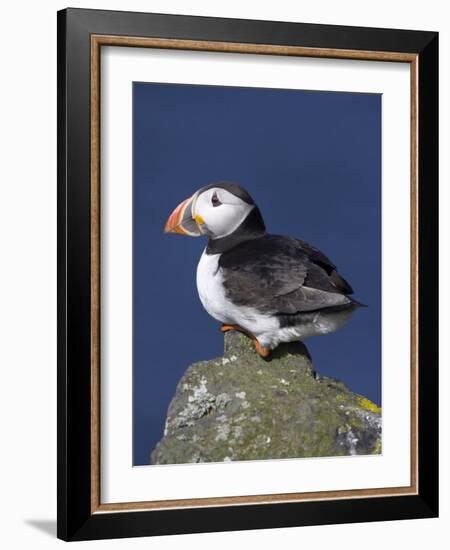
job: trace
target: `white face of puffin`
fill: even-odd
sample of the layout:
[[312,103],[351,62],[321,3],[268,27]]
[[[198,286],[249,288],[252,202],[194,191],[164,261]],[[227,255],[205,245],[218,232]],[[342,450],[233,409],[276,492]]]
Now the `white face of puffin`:
[[218,187],[209,189],[201,193],[194,199],[192,207],[193,218],[197,223],[201,234],[206,235],[212,238],[220,238],[231,234],[238,228],[247,216],[254,206],[249,204],[227,190]]
[[234,232],[241,224],[254,207],[225,189],[218,187],[213,187],[197,193],[180,204],[173,212],[167,221],[165,228],[166,233],[172,232],[192,236],[198,236],[205,235],[214,239],[224,237]]

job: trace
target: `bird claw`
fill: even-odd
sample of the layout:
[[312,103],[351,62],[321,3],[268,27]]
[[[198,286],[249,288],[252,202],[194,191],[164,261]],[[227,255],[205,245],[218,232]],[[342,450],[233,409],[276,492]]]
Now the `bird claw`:
[[270,349],[263,346],[262,346],[256,338],[254,338],[254,342],[255,348],[257,352],[260,356],[264,358],[268,357],[270,353]]
[[232,325],[222,324],[219,330],[223,333],[234,330],[241,332],[253,340],[256,352],[262,357],[265,358],[270,354],[270,349],[263,346],[254,335],[248,332],[248,331],[237,325]]
[[221,328],[220,326],[220,331],[223,333],[234,330],[246,333],[242,328],[237,325],[232,325],[222,324]]

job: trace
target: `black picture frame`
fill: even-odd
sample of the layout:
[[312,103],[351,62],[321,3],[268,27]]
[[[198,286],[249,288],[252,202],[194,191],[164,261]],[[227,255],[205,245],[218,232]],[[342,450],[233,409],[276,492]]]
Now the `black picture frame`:
[[[57,534],[63,541],[267,528],[436,517],[438,513],[438,146],[438,33],[431,32],[275,22],[78,9],[68,9],[58,12],[58,369],[58,511]],[[91,324],[91,116],[91,35],[106,35],[290,46],[372,52],[401,52],[417,56],[418,101],[417,106],[418,146],[418,363],[418,494],[371,498],[353,498],[292,502],[93,513],[91,500],[93,479],[91,447],[91,359],[92,355]]]

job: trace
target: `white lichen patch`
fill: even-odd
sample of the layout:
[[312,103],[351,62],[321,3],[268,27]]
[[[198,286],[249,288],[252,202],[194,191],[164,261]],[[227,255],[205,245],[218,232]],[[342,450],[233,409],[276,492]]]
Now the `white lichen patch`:
[[281,384],[285,385],[289,385],[291,383],[287,381],[283,378],[281,378],[280,381]]
[[231,362],[230,361],[229,359],[224,357],[222,360],[222,365],[225,365]]
[[237,439],[242,436],[243,430],[242,426],[235,426],[233,430],[233,436],[236,440]]
[[237,398],[244,399],[246,398],[246,392],[244,391],[240,391],[242,392],[236,392],[235,395]]
[[168,433],[169,423],[169,418],[166,418],[165,424],[164,427],[164,435],[165,437]]
[[246,409],[250,407],[250,403],[247,401],[246,400],[242,401],[242,405],[241,403],[242,408]]
[[221,409],[225,408],[232,400],[230,396],[226,393],[220,393],[216,398],[216,408]]
[[257,423],[261,423],[261,418],[257,415],[253,415],[255,416],[251,416],[250,419],[253,422]]
[[201,400],[202,397],[208,393],[207,386],[206,388],[207,381],[205,377],[200,378],[200,385],[194,388],[193,395],[188,396],[188,401],[191,402]]
[[269,436],[267,436],[266,440],[266,444],[269,444],[271,441],[271,437]]
[[225,440],[227,440],[230,432],[230,426],[227,424],[222,424],[217,427],[217,434],[215,438],[216,441]]
[[198,386],[194,387],[193,394],[188,397],[188,401],[186,405],[177,415],[175,419],[171,422],[172,426],[167,423],[165,432],[171,427],[176,429],[185,426],[194,426],[194,420],[202,417],[216,407],[216,397],[208,391],[206,378],[202,376]]
[[341,440],[341,444],[343,444],[348,451],[349,454],[353,456],[357,454],[357,445],[359,440],[355,433],[353,432],[352,427],[348,424],[343,425],[338,428],[338,435],[344,438],[342,442]]
[[257,370],[257,374],[260,375],[264,374],[263,373],[262,370],[258,369],[260,370]]
[[346,439],[350,455],[354,456],[354,455],[358,454],[356,452],[356,447],[359,440],[356,436],[351,429],[347,432],[346,437]]
[[230,355],[230,361],[233,362],[237,360],[237,356],[236,355],[232,355],[231,357]]

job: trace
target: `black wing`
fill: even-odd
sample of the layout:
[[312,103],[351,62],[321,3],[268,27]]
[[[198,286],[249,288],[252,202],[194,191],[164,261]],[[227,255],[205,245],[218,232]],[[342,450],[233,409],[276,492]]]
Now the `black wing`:
[[222,254],[218,262],[223,274],[223,283],[228,297],[235,305],[255,307],[261,312],[273,314],[289,314],[326,308],[351,302],[346,296],[353,292],[349,284],[337,273],[335,265],[321,252],[303,241],[284,236],[266,235],[259,238],[247,241]]

